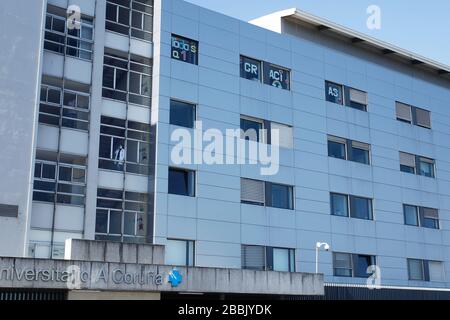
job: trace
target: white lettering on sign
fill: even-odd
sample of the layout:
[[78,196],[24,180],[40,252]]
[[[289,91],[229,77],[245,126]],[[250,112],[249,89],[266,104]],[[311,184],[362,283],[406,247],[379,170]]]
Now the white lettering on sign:
[[270,78],[271,78],[278,81],[282,82],[283,80],[283,76],[282,71],[280,71],[270,70],[270,75],[269,73]]
[[335,88],[329,87],[328,93],[330,96],[334,96],[336,98],[340,97],[339,96],[339,90]]
[[248,62],[247,62],[244,64],[244,68],[246,72],[251,72],[249,73],[256,74],[257,76],[258,72],[258,66],[254,64],[252,64]]

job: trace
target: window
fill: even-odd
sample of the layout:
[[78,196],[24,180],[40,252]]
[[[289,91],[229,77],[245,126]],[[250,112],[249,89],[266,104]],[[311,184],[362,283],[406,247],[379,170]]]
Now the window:
[[47,125],[58,126],[85,131],[89,131],[89,122],[90,96],[89,94],[90,88],[80,84],[71,83],[71,86],[78,89],[79,91],[73,90],[68,87],[63,90],[62,88],[45,84],[51,82],[47,79],[43,79],[43,83],[41,87],[39,114],[39,122]]
[[190,170],[179,169],[173,168],[169,168],[169,175],[168,192],[171,194],[180,195],[184,196],[195,197],[195,172]]
[[152,0],[107,0],[106,6],[106,29],[115,32],[128,36],[129,35],[132,37],[147,41],[152,41],[153,19],[153,11]]
[[241,131],[242,129],[241,135],[241,139],[263,143],[265,142],[263,129],[264,127],[264,122],[261,120],[245,117],[245,118],[241,116],[240,123]]
[[146,226],[148,206],[148,194],[138,193],[120,190],[114,190],[99,188],[97,191],[96,229],[96,240],[134,242],[144,242],[146,234]]
[[343,105],[344,100],[343,97],[343,86],[327,81],[325,86],[326,88],[326,101],[338,104]]
[[57,155],[52,153],[48,153],[37,150],[34,177],[33,200],[40,202],[57,203],[67,205],[80,206],[84,206],[86,191],[86,158],[69,155],[61,154],[59,163],[57,160]]
[[240,59],[240,77],[246,79],[261,82],[265,84],[286,90],[290,90],[290,70],[270,63],[243,56],[241,54]]
[[326,101],[337,104],[343,105],[363,111],[367,112],[368,98],[366,92],[338,84],[326,80],[325,85],[326,97]]
[[244,269],[266,271],[291,272],[295,272],[295,249],[278,248],[250,245],[242,245],[241,252],[242,268]]
[[345,160],[347,159],[346,144],[346,140],[341,138],[329,136],[328,139],[328,153],[329,157],[331,157]]
[[408,259],[408,266],[409,280],[415,280],[424,281],[426,280],[425,276],[424,267],[424,262],[423,260],[413,259]]
[[424,128],[431,129],[431,114],[429,111],[399,102],[396,102],[396,112],[397,120],[411,124],[413,124]]
[[194,242],[185,240],[176,240],[168,239],[166,244],[165,251],[166,263],[167,265],[184,266],[194,266]]
[[419,126],[426,128],[431,128],[430,112],[426,110],[418,108],[415,108],[416,116],[416,124]]
[[279,208],[283,209],[294,210],[293,187],[289,186],[256,180],[241,178],[241,203]]
[[341,277],[348,277],[367,278],[372,274],[367,272],[368,268],[373,265],[376,265],[376,257],[374,256],[357,254],[341,253],[333,253],[333,262],[334,276]]
[[18,216],[19,211],[19,207],[15,205],[12,205],[0,204],[0,217],[17,218]]
[[364,143],[353,141],[350,143],[352,144],[351,153],[351,161],[369,165],[370,163],[370,145]]
[[262,77],[261,72],[261,61],[246,57],[242,56],[240,58],[240,76],[245,79],[257,81],[261,81]]
[[349,216],[348,211],[348,196],[346,195],[331,193],[330,200],[331,198],[331,214],[334,215],[338,216],[347,217]]
[[428,177],[433,178],[435,177],[434,170],[434,160],[432,159],[421,157],[419,157],[419,173],[420,175]]
[[185,62],[196,65],[198,65],[198,47],[199,45],[197,41],[186,38],[172,34],[172,59],[173,59]]
[[403,205],[405,221],[405,225],[415,226],[433,229],[440,229],[438,209],[427,208],[409,205]]
[[349,106],[356,109],[363,111],[367,111],[367,103],[368,105],[367,98],[367,93],[362,91],[357,90],[352,88],[349,88],[349,98],[350,96]]
[[288,69],[277,66],[267,62],[263,62],[264,76],[264,83],[271,86],[286,90],[290,90],[290,72]]
[[400,168],[402,172],[410,173],[414,174],[416,172],[415,169],[416,165],[415,161],[415,157],[414,155],[401,152],[400,153]]
[[247,204],[259,205],[264,206],[265,204],[265,185],[263,181],[241,178],[241,202]]
[[445,282],[444,266],[442,262],[436,261],[428,261],[429,277],[431,282]]
[[421,225],[426,228],[435,229],[439,229],[439,219],[438,210],[430,208],[420,208],[421,220]]
[[418,209],[416,206],[405,205],[403,206],[405,223],[406,225],[415,226],[419,226]]
[[93,20],[85,17],[81,17],[81,23],[78,28],[70,29],[66,28],[67,22],[66,17],[56,7],[48,6],[48,12],[46,16],[45,34],[44,49],[58,53],[87,60],[92,60],[93,46]]
[[103,116],[101,118],[101,130],[99,152],[99,168],[103,169],[126,172],[145,175],[149,175],[150,157],[150,144],[151,140],[150,129],[151,125]]
[[271,207],[284,209],[293,210],[294,208],[293,193],[293,189],[291,186],[283,185],[272,183],[266,183],[267,187],[267,192],[270,196],[269,201],[266,202],[266,205]]
[[194,128],[195,125],[196,113],[195,105],[175,100],[170,100],[170,124],[190,128]]
[[412,117],[411,106],[398,102],[396,102],[396,112],[397,120],[408,123],[412,124]]
[[400,152],[400,170],[407,173],[416,174],[432,178],[435,178],[435,161],[432,159],[424,157],[416,156],[415,155],[402,152]]
[[[271,144],[275,146],[278,146],[283,148],[292,149],[293,147],[293,127],[282,124],[273,122],[270,123],[271,139]],[[277,144],[277,142],[273,135],[274,130],[278,130],[278,136],[279,140]]]
[[152,83],[151,79],[152,73],[151,64],[151,60],[147,58],[137,56],[132,54],[128,60],[128,53],[113,52],[111,49],[105,48],[103,72],[103,84],[102,97],[117,100],[150,107],[151,89]]
[[336,216],[349,217],[359,219],[369,220],[373,220],[372,203],[371,199],[361,197],[344,195],[343,194],[331,193],[330,198],[331,205],[330,206],[331,210],[331,214]]
[[341,253],[333,253],[333,262],[334,276],[343,277],[352,277],[353,273],[351,257],[351,254]]
[[331,157],[345,160],[349,160],[355,162],[370,165],[370,145],[365,143],[350,140],[333,136],[328,136],[328,155]]
[[260,270],[262,271],[266,269],[266,252],[265,247],[261,246],[242,245],[241,252],[242,256],[241,261],[242,259],[242,268],[252,270]]
[[359,197],[354,196],[350,196],[350,216],[353,218],[368,220],[372,220],[373,219],[372,212],[372,200],[370,199]]

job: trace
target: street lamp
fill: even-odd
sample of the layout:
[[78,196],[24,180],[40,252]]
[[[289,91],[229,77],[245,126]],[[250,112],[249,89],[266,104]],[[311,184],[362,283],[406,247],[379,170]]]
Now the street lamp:
[[319,250],[322,246],[326,252],[330,250],[330,248],[329,244],[325,243],[326,242],[320,243],[322,242],[317,242],[316,245],[316,274],[318,274],[319,264]]

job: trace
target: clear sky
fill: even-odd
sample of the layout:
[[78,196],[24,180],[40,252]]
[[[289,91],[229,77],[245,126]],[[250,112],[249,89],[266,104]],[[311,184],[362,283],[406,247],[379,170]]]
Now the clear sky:
[[[273,12],[294,7],[358,31],[445,64],[450,65],[450,0],[444,0],[305,0],[187,0],[193,3],[245,21]],[[369,15],[365,12],[370,5],[378,5],[381,10],[381,30],[369,30],[365,24]]]

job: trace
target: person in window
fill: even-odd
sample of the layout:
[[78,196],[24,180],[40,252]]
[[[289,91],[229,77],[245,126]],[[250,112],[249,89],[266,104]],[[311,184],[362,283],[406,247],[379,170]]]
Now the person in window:
[[118,170],[122,171],[123,169],[124,162],[125,156],[125,150],[122,145],[119,145],[119,146],[114,153],[114,163],[117,169]]

